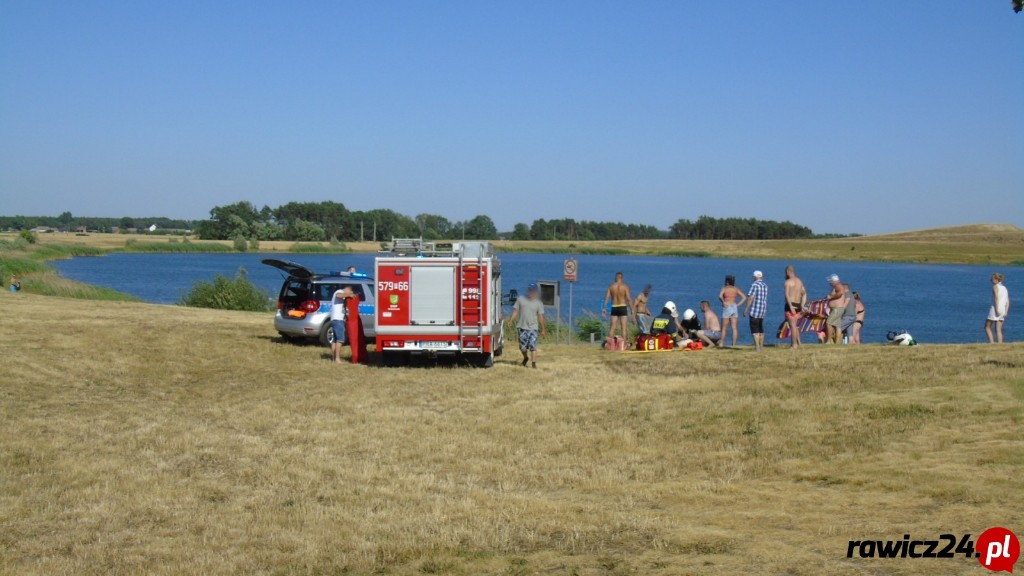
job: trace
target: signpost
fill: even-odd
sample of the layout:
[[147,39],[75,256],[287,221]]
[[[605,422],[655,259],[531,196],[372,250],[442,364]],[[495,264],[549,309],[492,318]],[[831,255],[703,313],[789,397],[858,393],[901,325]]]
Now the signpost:
[[572,322],[573,300],[573,286],[578,278],[578,261],[574,258],[569,258],[564,261],[563,270],[565,279],[569,284],[570,289],[569,296],[568,331],[569,339],[569,343],[572,343],[573,326]]

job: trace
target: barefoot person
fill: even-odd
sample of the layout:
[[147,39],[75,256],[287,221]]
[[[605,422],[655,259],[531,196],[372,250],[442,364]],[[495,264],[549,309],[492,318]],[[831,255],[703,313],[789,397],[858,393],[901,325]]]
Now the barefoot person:
[[523,357],[521,366],[525,367],[529,361],[533,369],[537,368],[536,361],[538,346],[538,329],[545,338],[547,334],[544,316],[544,307],[538,296],[538,285],[530,284],[527,290],[527,295],[518,297],[509,321],[517,327],[520,350]]
[[720,346],[722,338],[721,322],[717,315],[713,312],[710,302],[706,300],[701,302],[701,310],[704,315],[704,328],[696,333],[697,337],[703,342],[709,346]]
[[725,346],[725,339],[731,326],[733,332],[732,341],[732,346],[736,347],[738,336],[738,307],[743,305],[746,300],[746,295],[735,286],[735,277],[731,275],[725,276],[725,284],[719,295],[719,299],[723,306],[723,311],[722,318],[724,322],[722,339],[720,341],[721,345]]
[[[1010,309],[1010,300],[1007,289],[1002,283],[1004,279],[1004,275],[1000,273],[994,273],[991,278],[992,286],[992,304],[987,318],[985,324],[985,329],[989,343],[1003,343],[1003,325]],[[993,326],[996,333],[994,338],[993,331]]]
[[755,270],[753,274],[754,280],[748,293],[748,297],[744,311],[744,316],[749,316],[749,323],[756,351],[763,351],[764,341],[764,321],[767,311],[767,305],[768,287],[763,281],[763,273],[759,270]]
[[842,283],[838,275],[832,274],[827,279],[832,288],[832,290],[827,297],[829,308],[829,313],[826,323],[828,330],[828,338],[827,342],[834,344],[839,342],[842,329],[843,315],[847,305],[847,300],[848,296]]
[[852,294],[856,304],[856,319],[852,329],[852,333],[850,339],[850,344],[861,344],[861,333],[863,328],[866,312],[866,308],[860,297],[859,292],[855,291]]
[[801,338],[800,331],[797,327],[797,323],[806,307],[807,299],[805,286],[800,278],[796,276],[794,265],[786,266],[784,288],[786,300],[784,308],[785,319],[789,325],[792,348],[799,348],[801,344]]
[[652,315],[648,307],[649,297],[653,287],[649,283],[644,289],[636,298],[634,302],[634,320],[638,327],[641,334],[649,334],[652,320]]
[[347,339],[346,319],[347,315],[346,299],[356,295],[349,286],[336,291],[333,296],[332,300],[330,318],[331,325],[334,335],[334,339],[331,345],[334,363],[342,364],[341,355],[341,351],[344,346]]
[[602,314],[606,316],[609,300],[612,304],[609,337],[613,342],[617,326],[621,326],[621,335],[623,339],[627,338],[628,318],[633,315],[633,302],[628,285],[624,281],[624,276],[622,272],[616,272],[615,281],[608,287],[602,306]]

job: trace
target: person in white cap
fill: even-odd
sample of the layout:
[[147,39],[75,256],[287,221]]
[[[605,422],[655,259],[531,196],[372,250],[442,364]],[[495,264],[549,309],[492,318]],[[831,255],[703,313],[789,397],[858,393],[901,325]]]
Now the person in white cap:
[[767,306],[768,288],[763,279],[763,273],[759,270],[755,270],[753,273],[754,280],[748,293],[748,298],[744,312],[744,316],[749,317],[749,323],[755,346],[755,350],[759,351],[764,349],[764,319],[767,312]]
[[842,330],[843,314],[848,304],[848,296],[838,274],[832,274],[827,279],[832,288],[832,290],[827,297],[829,308],[829,314],[826,323],[828,334],[826,342],[834,344],[840,342]]

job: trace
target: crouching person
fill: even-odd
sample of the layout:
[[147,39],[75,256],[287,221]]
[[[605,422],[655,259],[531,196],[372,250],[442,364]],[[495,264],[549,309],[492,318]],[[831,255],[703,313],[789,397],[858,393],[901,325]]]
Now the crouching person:
[[708,346],[719,346],[722,338],[721,322],[719,318],[712,309],[709,301],[701,301],[701,310],[704,315],[704,328],[697,331],[696,336]]
[[654,318],[651,324],[651,335],[667,335],[671,337],[677,347],[685,346],[690,340],[684,336],[685,333],[680,323],[678,310],[673,301],[666,302],[659,315]]

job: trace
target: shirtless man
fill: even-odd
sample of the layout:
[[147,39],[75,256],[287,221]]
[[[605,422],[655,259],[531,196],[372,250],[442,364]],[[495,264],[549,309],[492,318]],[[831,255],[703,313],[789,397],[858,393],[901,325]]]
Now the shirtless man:
[[700,330],[696,333],[699,339],[709,346],[720,346],[722,339],[721,322],[717,315],[713,312],[710,302],[705,300],[701,302],[701,309],[704,315],[704,329]]
[[607,316],[607,311],[609,300],[612,304],[609,338],[615,338],[616,326],[621,326],[621,335],[625,340],[628,336],[627,329],[629,316],[633,315],[633,302],[628,285],[624,281],[624,276],[622,272],[616,272],[615,281],[609,287],[606,293],[602,307],[602,315]]
[[725,277],[725,284],[719,295],[719,299],[723,306],[723,311],[722,318],[724,321],[723,336],[719,343],[724,346],[726,337],[731,326],[733,332],[732,341],[732,346],[736,347],[738,336],[738,307],[743,305],[747,298],[743,291],[735,287],[735,278],[732,274]]
[[844,287],[838,275],[833,274],[827,279],[833,288],[827,297],[830,312],[826,324],[828,328],[828,338],[827,342],[834,344],[839,342],[841,338],[842,319],[843,313],[847,305],[847,295]]
[[652,286],[648,283],[645,287],[642,293],[637,296],[634,302],[634,320],[639,328],[641,334],[649,334],[651,325],[652,315],[648,308],[649,296],[652,290]]
[[786,279],[784,285],[785,295],[786,299],[785,306],[785,319],[789,325],[792,347],[794,349],[799,348],[801,344],[801,337],[800,332],[797,327],[797,323],[806,307],[807,299],[806,290],[802,280],[795,273],[795,269],[793,265],[788,265],[785,270]]

